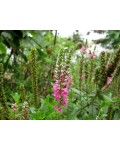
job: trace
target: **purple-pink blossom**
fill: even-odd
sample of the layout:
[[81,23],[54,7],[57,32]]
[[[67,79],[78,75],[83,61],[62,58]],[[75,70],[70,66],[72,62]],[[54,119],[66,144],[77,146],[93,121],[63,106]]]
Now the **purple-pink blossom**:
[[68,89],[67,88],[63,88],[61,91],[62,95],[68,95]]
[[83,45],[81,49],[80,49],[85,55],[87,52],[87,47],[86,49]]
[[55,105],[54,108],[56,110],[59,112],[62,112],[62,108],[57,105]]
[[93,51],[93,53],[89,54],[89,58],[92,59],[97,56],[96,55]]
[[63,111],[62,110],[62,106],[66,106],[68,102],[68,97],[69,91],[68,89],[72,82],[72,78],[71,77],[66,75],[63,73],[61,73],[59,81],[58,79],[57,81],[55,77],[55,81],[56,80],[53,87],[53,94],[52,94],[54,98],[58,103],[59,101],[60,106],[58,108],[58,105],[55,105],[54,108],[56,110],[59,112]]

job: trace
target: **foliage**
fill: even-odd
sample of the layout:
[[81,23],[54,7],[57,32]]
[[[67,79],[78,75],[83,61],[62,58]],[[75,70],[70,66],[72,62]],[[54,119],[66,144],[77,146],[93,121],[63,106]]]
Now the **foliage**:
[[[120,44],[120,30],[107,30],[105,33],[106,33],[106,37],[102,39],[95,40],[95,43],[97,44],[101,43],[99,44],[103,44],[101,45],[109,49],[114,49],[114,50],[118,48]],[[103,33],[105,32],[101,32]]]
[[[102,52],[100,56],[96,56],[96,48],[93,50],[89,47],[87,41],[86,41],[80,37],[80,33],[77,31],[74,32],[73,36],[67,38],[61,37],[55,32],[50,30],[46,31],[46,30],[39,31],[33,30],[1,30],[0,33],[0,93],[0,119],[5,120],[7,119],[12,120],[107,120],[120,120],[120,60],[119,39],[119,31],[114,30],[112,31],[106,31],[106,38],[102,42],[106,47],[108,46],[111,48],[115,49],[115,52]],[[58,70],[57,74],[60,78],[59,70],[64,72],[65,76],[70,75],[72,78],[72,83],[69,87],[69,89],[66,89],[66,85],[60,88],[65,91],[58,93],[67,95],[67,102],[64,106],[60,112],[53,108],[58,105],[58,101],[61,105],[61,100],[63,97],[63,95],[56,101],[55,96],[52,95],[54,91],[53,86],[57,79],[55,78],[56,70],[56,65],[58,66]],[[62,85],[62,79],[59,85]],[[59,52],[63,52],[60,56]],[[99,30],[100,34],[103,31]],[[79,51],[78,55],[75,53]],[[66,94],[63,92],[67,92]],[[56,90],[57,95],[57,89]]]

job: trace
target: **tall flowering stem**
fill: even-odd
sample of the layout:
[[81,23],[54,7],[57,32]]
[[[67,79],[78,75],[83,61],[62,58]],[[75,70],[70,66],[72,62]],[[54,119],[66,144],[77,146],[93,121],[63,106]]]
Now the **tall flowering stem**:
[[4,83],[3,76],[4,78],[3,71],[3,65],[4,64],[0,63],[0,100],[1,104],[0,115],[0,119],[5,120],[3,119],[8,120],[9,118],[9,114],[8,107],[5,95],[4,87]]
[[89,85],[91,85],[93,84],[91,84],[92,80],[93,73],[94,63],[92,59],[90,59],[90,68],[89,81]]
[[100,67],[98,67],[95,69],[94,80],[96,84],[96,91],[98,89],[98,85],[100,80]]
[[20,86],[21,98],[22,102],[26,101],[25,89],[24,84],[20,84]]
[[29,118],[28,109],[29,111],[29,106],[27,101],[24,101],[23,105],[22,106],[22,115],[25,120],[28,120]]
[[111,77],[116,68],[118,63],[120,62],[120,49],[118,50],[117,51],[113,59],[108,63],[107,70],[106,69],[107,73],[107,76]]
[[[80,60],[80,63],[79,68],[80,66],[79,71],[79,83],[80,97],[80,101],[81,99],[82,95],[81,97],[82,85],[82,81],[85,77],[85,73],[83,73],[83,65],[84,57],[84,53],[82,53],[82,56]],[[86,51],[85,52],[86,54]]]
[[87,87],[88,76],[89,75],[88,68],[89,70],[88,66],[88,62],[86,60],[85,65],[85,76],[86,85]]
[[111,54],[110,56],[110,52],[106,52],[105,56],[106,54],[106,66],[109,61]]
[[95,53],[96,48],[95,46],[93,51],[89,50],[89,55],[90,67],[89,80],[89,85],[91,85],[90,89],[91,88],[92,90],[93,86],[92,88],[93,84],[91,84],[93,81],[93,77],[95,65],[95,63],[94,59],[97,55]]
[[34,101],[34,104],[37,108],[39,106],[38,95],[38,84],[37,71],[37,66],[36,57],[37,57],[36,53],[36,49],[34,48],[32,48],[31,51],[31,60],[32,70],[31,68],[32,72],[32,87],[34,98],[33,97]]
[[119,76],[120,74],[120,63],[119,63],[116,68],[112,76],[113,80]]
[[82,46],[82,48],[80,50],[81,54],[79,68],[80,66],[79,71],[79,83],[80,95],[80,99],[81,101],[81,97],[82,83],[83,79],[85,78],[87,74],[86,75],[84,71],[83,73],[84,63],[84,56],[87,55],[88,51],[87,53],[88,49],[86,46]]
[[102,53],[101,51],[100,58],[100,77],[99,75],[100,79],[98,84],[98,88],[101,89],[105,84],[107,80],[106,66],[106,58],[104,50]]
[[70,62],[72,53],[72,49],[69,50],[69,52],[65,53],[66,49],[61,49],[59,52],[59,53],[56,64],[55,72],[54,76],[55,82],[53,88],[53,92],[54,90],[53,94],[54,100],[58,102],[58,104],[54,106],[54,109],[59,112],[62,112],[62,108],[66,106],[68,102],[68,100],[69,88],[72,82],[72,79],[70,75]]
[[108,120],[112,120],[113,116],[113,110],[112,103],[108,108],[107,116],[106,119]]
[[115,55],[112,60],[108,62],[106,69],[106,71],[107,77],[106,82],[103,87],[103,89],[110,87],[109,86],[116,77],[117,79],[118,74],[119,76],[120,70],[120,49],[118,50],[117,51]]

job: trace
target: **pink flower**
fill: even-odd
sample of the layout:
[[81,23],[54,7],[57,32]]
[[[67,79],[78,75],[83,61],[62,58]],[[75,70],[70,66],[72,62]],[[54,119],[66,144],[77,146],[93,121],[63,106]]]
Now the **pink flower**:
[[54,93],[52,95],[54,96],[55,100],[60,101],[60,96],[61,98],[60,93],[61,95],[60,90],[60,86],[58,81],[56,81],[53,87],[54,91]]
[[62,108],[60,107],[57,106],[59,105],[55,105],[54,108],[56,110],[59,112],[62,112]]
[[83,51],[85,51],[85,47],[83,45],[81,49]]
[[112,77],[107,77],[107,81],[105,85],[104,84],[104,88],[107,88],[110,84],[112,81]]
[[68,97],[64,97],[64,100],[61,102],[63,106],[66,106],[68,101]]
[[59,90],[60,88],[59,84],[56,82],[53,87],[55,90]]
[[86,49],[83,45],[81,49],[80,49],[85,55],[87,52],[87,47]]
[[66,88],[64,88],[60,91],[62,91],[62,95],[68,95],[68,89]]
[[55,74],[54,73],[54,78],[57,79],[59,77]]
[[93,51],[93,53],[89,54],[89,58],[92,59],[97,56],[96,55]]
[[64,79],[64,83],[63,81],[62,86],[68,88],[73,82],[72,78],[69,76],[68,76]]
[[58,112],[62,112],[62,108],[59,107],[58,110]]
[[63,82],[65,78],[65,77],[64,73],[61,73],[61,82]]
[[70,77],[72,76],[67,76],[67,82],[65,83],[67,83],[66,87],[68,88],[73,82],[72,78]]
[[55,105],[54,108],[56,111],[58,109],[58,105]]
[[[55,98],[53,99],[59,102],[61,106],[66,106],[68,101],[68,93],[69,93],[68,89],[69,87],[72,83],[72,78],[69,76],[65,74],[63,73],[65,72],[61,72],[60,76],[59,77],[59,81],[57,78],[56,80],[53,87],[53,92],[52,96]],[[61,107],[57,107],[59,106],[57,105],[53,108],[59,112],[63,111],[62,110],[62,109]]]

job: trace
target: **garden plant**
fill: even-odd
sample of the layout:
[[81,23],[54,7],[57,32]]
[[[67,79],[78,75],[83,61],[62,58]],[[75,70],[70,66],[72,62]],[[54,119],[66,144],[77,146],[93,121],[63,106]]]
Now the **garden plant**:
[[82,38],[78,30],[75,31],[71,37],[61,37],[56,30],[18,30],[1,30],[0,33],[0,120],[119,120],[120,118],[120,46],[120,31],[106,31],[96,30],[93,32],[100,32],[100,34],[106,32],[106,38],[94,41],[96,45],[101,43],[105,48],[109,48],[109,51],[103,50],[98,56],[97,51],[99,51],[96,46],[92,49],[87,40]]

